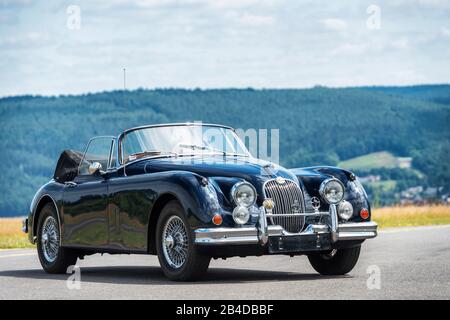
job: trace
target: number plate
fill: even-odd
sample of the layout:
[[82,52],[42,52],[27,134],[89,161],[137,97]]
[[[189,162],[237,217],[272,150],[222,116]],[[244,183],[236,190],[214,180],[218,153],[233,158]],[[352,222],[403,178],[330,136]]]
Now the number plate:
[[331,239],[329,234],[322,234],[320,235],[312,234],[310,235],[304,235],[282,236],[275,236],[269,237],[269,253],[292,252],[312,251],[325,250],[331,250]]

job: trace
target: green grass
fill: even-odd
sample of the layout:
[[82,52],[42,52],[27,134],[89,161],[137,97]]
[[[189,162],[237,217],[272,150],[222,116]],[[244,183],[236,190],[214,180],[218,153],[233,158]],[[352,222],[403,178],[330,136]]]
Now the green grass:
[[346,169],[357,170],[365,169],[382,168],[393,168],[398,167],[398,162],[396,157],[390,153],[385,151],[380,152],[376,152],[346,160],[339,163],[338,166]]

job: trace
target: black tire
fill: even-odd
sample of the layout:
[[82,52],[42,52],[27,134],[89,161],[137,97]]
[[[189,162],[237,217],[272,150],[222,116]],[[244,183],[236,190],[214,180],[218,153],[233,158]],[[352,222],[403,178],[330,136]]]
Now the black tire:
[[323,275],[343,275],[349,273],[353,269],[357,262],[360,254],[361,245],[356,247],[343,249],[338,249],[327,252],[319,252],[308,255],[308,258],[313,268],[318,272]]
[[[210,263],[211,257],[199,253],[194,243],[194,235],[185,216],[184,211],[180,203],[175,200],[173,200],[166,204],[161,213],[157,223],[156,234],[156,246],[158,258],[162,269],[167,278],[174,281],[191,281],[199,279],[206,273]],[[166,255],[167,253],[164,252],[163,233],[169,220],[183,223],[186,231],[187,239],[184,243],[187,247],[187,256],[182,265],[178,267],[171,266]]]
[[61,232],[59,224],[59,220],[57,216],[56,210],[53,204],[47,203],[41,210],[39,215],[37,231],[37,250],[39,259],[42,266],[44,270],[48,273],[55,274],[59,274],[66,273],[67,269],[70,265],[75,265],[77,260],[77,255],[75,251],[70,249],[64,248],[59,245],[59,240],[57,246],[56,255],[53,259],[49,260],[47,257],[48,255],[45,251],[44,245],[42,240],[43,236],[43,232],[44,222],[46,222],[49,217],[54,219],[53,221],[57,222],[55,226],[60,238]]

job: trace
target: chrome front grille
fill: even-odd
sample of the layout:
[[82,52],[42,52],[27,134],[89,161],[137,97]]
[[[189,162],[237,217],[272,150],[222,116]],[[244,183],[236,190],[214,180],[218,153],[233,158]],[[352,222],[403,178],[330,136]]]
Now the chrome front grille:
[[[275,180],[270,180],[265,183],[264,188],[265,197],[273,200],[275,205],[272,211],[273,216],[270,218],[270,222],[275,225],[281,225],[287,232],[296,233],[302,231],[305,223],[305,217],[293,215],[289,217],[289,214],[300,213],[305,213],[305,207],[303,194],[298,185],[293,181],[289,180],[285,180],[282,184]],[[283,216],[275,216],[283,214]]]

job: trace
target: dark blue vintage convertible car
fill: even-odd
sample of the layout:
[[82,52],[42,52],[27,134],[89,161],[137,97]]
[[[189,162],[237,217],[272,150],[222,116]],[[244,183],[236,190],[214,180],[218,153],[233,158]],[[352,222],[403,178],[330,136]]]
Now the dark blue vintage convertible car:
[[377,235],[377,224],[371,221],[371,209],[365,192],[354,173],[334,167],[314,167],[289,170],[275,164],[253,158],[232,128],[215,125],[193,124],[154,125],[128,129],[117,137],[95,137],[90,140],[84,153],[67,150],[62,153],[56,168],[54,178],[38,190],[32,202],[29,216],[24,222],[24,231],[29,233],[29,241],[36,244],[40,261],[44,270],[50,273],[63,273],[80,258],[93,253],[157,254],[165,275],[171,280],[190,280],[198,278],[207,271],[211,258],[272,254],[307,255],[314,269],[325,275],[340,275],[350,272],[357,262],[362,242]]

